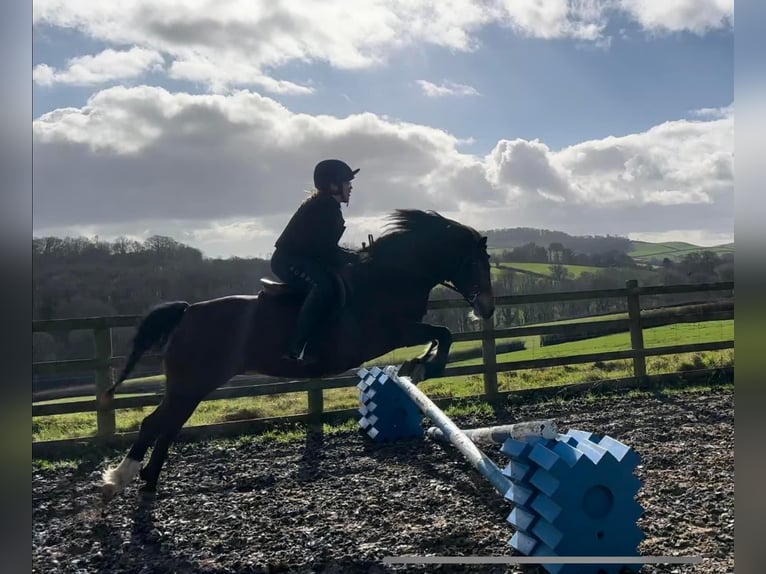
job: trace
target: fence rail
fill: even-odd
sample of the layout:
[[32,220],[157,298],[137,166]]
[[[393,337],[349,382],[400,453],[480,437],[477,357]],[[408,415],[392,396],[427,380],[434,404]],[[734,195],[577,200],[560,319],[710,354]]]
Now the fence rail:
[[[485,392],[480,398],[493,402],[506,395],[498,390],[497,375],[501,372],[622,359],[632,359],[634,379],[639,382],[646,377],[646,357],[662,355],[733,348],[734,340],[644,348],[643,329],[668,324],[734,319],[733,301],[728,301],[673,308],[641,311],[641,297],[719,291],[734,291],[734,282],[640,287],[635,280],[629,280],[625,288],[506,296],[495,297],[497,306],[610,298],[623,298],[627,301],[628,318],[621,319],[525,326],[495,329],[493,321],[484,321],[480,331],[454,333],[454,341],[481,341],[482,365],[448,367],[444,376],[483,375]],[[107,437],[115,434],[115,410],[156,405],[162,400],[162,384],[142,386],[130,385],[120,391],[124,393],[155,392],[145,396],[115,397],[111,410],[97,410],[96,396],[112,382],[113,370],[124,365],[126,357],[113,355],[111,329],[135,326],[141,316],[119,316],[33,321],[33,332],[92,330],[95,338],[96,357],[90,359],[40,362],[33,363],[33,373],[38,374],[60,374],[88,371],[95,373],[95,399],[70,402],[33,405],[33,416],[47,416],[57,414],[97,412],[97,435]],[[547,334],[574,334],[621,327],[630,332],[631,350],[626,350],[497,363],[496,352],[498,339]],[[211,400],[301,392],[307,393],[308,404],[307,420],[318,425],[325,419],[323,392],[328,389],[352,387],[359,381],[352,370],[340,376],[321,380],[292,380],[256,375],[238,376],[210,394],[205,400]],[[430,300],[428,309],[445,309],[467,307],[463,300]],[[160,365],[162,356],[156,354],[143,357],[140,364]],[[270,420],[277,422],[286,418],[280,417],[271,419],[260,419],[265,425]],[[48,392],[48,399],[62,398]]]

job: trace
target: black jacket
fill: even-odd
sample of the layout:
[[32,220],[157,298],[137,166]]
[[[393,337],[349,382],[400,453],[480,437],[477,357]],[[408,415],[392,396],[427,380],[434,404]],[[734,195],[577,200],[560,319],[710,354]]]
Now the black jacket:
[[296,256],[306,256],[314,258],[329,266],[335,267],[342,264],[345,256],[348,252],[339,247],[338,243],[345,230],[345,221],[342,214],[340,203],[328,194],[318,193],[311,196],[304,201],[290,220],[275,244],[276,248],[285,253]]

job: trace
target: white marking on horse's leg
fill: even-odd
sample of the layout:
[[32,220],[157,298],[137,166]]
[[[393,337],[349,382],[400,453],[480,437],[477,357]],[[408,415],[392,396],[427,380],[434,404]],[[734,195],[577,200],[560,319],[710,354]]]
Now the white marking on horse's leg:
[[137,476],[141,468],[141,462],[130,458],[126,456],[117,467],[111,467],[104,472],[102,477],[104,482],[102,489],[102,495],[105,500],[108,501],[115,496],[124,490],[127,485]]

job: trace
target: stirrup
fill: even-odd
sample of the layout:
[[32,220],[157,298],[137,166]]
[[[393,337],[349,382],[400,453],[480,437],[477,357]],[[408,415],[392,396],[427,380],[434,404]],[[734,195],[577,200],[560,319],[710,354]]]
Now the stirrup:
[[281,359],[286,360],[293,362],[298,361],[300,360],[302,355],[296,355],[294,352],[290,351],[286,351],[281,357]]
[[297,354],[293,351],[289,350],[282,355],[282,359],[287,360],[291,362],[295,362],[306,365],[311,365],[317,362],[318,358],[314,355],[310,353],[307,354],[306,351],[307,346],[308,345],[304,344],[302,350]]

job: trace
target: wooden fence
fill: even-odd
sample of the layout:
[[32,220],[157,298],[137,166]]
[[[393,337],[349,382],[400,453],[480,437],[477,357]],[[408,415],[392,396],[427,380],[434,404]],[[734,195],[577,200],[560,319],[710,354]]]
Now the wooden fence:
[[[453,341],[481,341],[482,365],[448,367],[444,376],[483,375],[484,394],[476,398],[494,403],[510,394],[524,394],[520,391],[499,392],[497,375],[501,372],[625,359],[632,360],[634,376],[620,386],[646,383],[646,357],[733,348],[734,340],[644,348],[643,329],[663,324],[734,319],[733,305],[695,306],[691,312],[683,307],[642,313],[641,297],[718,291],[733,293],[734,282],[639,287],[636,280],[629,280],[624,288],[505,296],[496,297],[496,306],[616,298],[627,299],[628,319],[611,319],[581,323],[525,326],[496,329],[492,320],[483,322],[481,331],[453,333]],[[104,317],[33,321],[33,332],[92,329],[94,335],[96,356],[92,359],[40,362],[33,363],[34,374],[66,374],[87,371],[95,372],[95,395],[93,399],[59,403],[33,404],[33,416],[93,412],[97,412],[97,438],[115,437],[115,410],[156,405],[162,400],[162,388],[156,383],[142,389],[133,384],[118,390],[124,393],[154,392],[145,396],[115,397],[112,410],[98,411],[96,397],[112,383],[114,370],[123,367],[126,357],[112,355],[112,328],[135,326],[140,318],[135,316]],[[239,429],[265,428],[282,423],[307,423],[312,426],[354,417],[355,409],[328,412],[324,410],[324,390],[351,387],[359,382],[354,370],[341,376],[320,380],[290,380],[259,376],[238,376],[211,393],[205,400],[212,400],[302,392],[307,392],[308,412],[302,415],[209,425],[198,428],[207,436],[235,432]],[[549,334],[568,334],[605,328],[612,329],[621,324],[630,332],[631,350],[582,354],[551,358],[496,362],[496,339]],[[464,308],[467,304],[460,300],[431,300],[428,309]],[[66,441],[35,441],[32,453],[47,451]],[[143,357],[142,363],[160,365],[161,355],[154,354]],[[122,433],[122,439],[128,439],[136,433]],[[436,404],[447,405],[451,399],[444,399]]]

